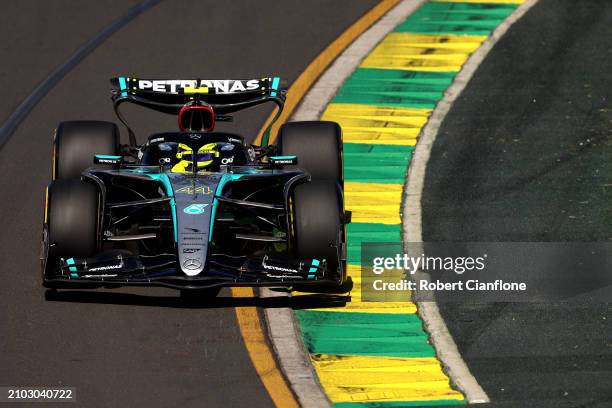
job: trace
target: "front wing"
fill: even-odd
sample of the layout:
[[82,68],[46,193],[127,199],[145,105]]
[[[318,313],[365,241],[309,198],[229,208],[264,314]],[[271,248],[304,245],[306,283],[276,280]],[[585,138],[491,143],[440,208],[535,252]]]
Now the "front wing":
[[43,264],[45,286],[51,288],[85,288],[132,286],[161,286],[179,289],[200,289],[218,286],[254,286],[287,287],[298,285],[328,285],[341,284],[336,271],[328,272],[325,260],[320,261],[316,259],[296,260],[277,256],[279,254],[248,257],[244,256],[231,256],[220,254],[212,254],[203,272],[196,276],[186,276],[179,267],[177,255],[163,254],[155,256],[133,255],[126,251],[112,251],[92,258],[82,259],[76,258],[60,259],[59,264],[55,266]]

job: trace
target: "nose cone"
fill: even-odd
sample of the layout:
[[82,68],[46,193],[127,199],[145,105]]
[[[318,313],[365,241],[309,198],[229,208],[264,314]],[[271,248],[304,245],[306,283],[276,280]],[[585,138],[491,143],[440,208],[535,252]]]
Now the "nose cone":
[[173,187],[176,216],[178,264],[182,272],[188,276],[197,276],[205,270],[206,266],[210,233],[213,226],[214,193],[219,182],[220,176],[215,174],[206,175],[188,176],[174,173],[170,176]]
[[[204,263],[205,261],[204,256],[196,254],[186,254],[182,257],[181,264],[181,268],[184,273],[188,276],[196,276],[202,272],[204,268]],[[202,249],[197,250],[197,252],[202,253]]]

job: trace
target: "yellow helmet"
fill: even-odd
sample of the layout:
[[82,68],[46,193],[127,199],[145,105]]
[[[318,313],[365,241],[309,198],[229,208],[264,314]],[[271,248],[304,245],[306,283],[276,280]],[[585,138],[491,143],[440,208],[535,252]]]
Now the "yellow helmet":
[[197,154],[194,156],[192,148],[185,144],[179,143],[176,155],[176,157],[180,161],[172,167],[172,172],[189,172],[193,171],[193,163],[197,163],[197,170],[204,170],[209,167],[220,154],[218,148],[217,143],[209,143],[199,148]]

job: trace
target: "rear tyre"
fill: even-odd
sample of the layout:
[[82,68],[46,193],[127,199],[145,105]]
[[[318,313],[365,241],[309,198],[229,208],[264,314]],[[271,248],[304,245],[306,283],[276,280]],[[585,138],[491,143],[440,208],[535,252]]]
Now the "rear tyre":
[[89,167],[93,166],[94,154],[113,155],[118,155],[120,151],[119,131],[115,123],[100,121],[68,121],[59,123],[54,142],[54,158],[53,179],[61,179],[80,178],[81,173]]
[[325,259],[327,263],[327,270],[335,276],[339,285],[345,281],[345,266],[339,261],[338,250],[335,246],[339,245],[344,236],[342,219],[343,209],[342,194],[336,181],[324,180],[322,181],[313,181],[296,186],[293,193],[292,200],[293,222],[294,230],[293,238],[295,254],[299,259]]
[[336,180],[339,185],[343,185],[342,133],[339,125],[335,122],[321,121],[307,121],[305,122],[290,122],[285,124],[280,128],[277,142],[282,155],[297,155],[298,164],[294,166],[284,166],[288,168],[295,167],[304,169],[310,173],[313,181],[322,180]]
[[96,252],[100,240],[99,221],[100,195],[96,186],[78,179],[71,179],[67,180],[54,180],[49,187],[48,208],[48,241],[50,245],[49,254],[55,257],[89,257]]

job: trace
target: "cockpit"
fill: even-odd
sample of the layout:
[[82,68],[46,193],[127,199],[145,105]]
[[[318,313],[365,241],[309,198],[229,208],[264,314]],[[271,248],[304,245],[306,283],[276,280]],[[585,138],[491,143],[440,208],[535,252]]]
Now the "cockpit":
[[236,134],[220,132],[205,133],[193,132],[171,132],[154,134],[150,136],[147,143],[142,147],[140,157],[140,164],[151,166],[160,166],[165,171],[183,173],[206,172],[213,172],[220,171],[221,166],[246,165],[253,163],[255,155],[250,146],[245,146],[243,138]]

